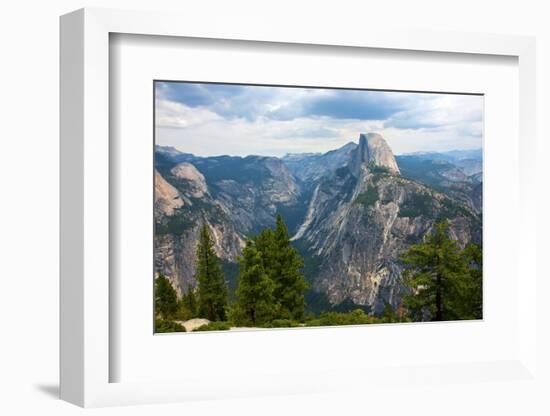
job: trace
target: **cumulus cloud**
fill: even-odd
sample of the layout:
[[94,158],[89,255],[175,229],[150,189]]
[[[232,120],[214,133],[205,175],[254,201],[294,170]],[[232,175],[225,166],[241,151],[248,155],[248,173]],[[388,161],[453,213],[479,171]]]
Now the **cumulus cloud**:
[[288,152],[325,152],[357,139],[360,132],[376,131],[384,135],[396,154],[417,151],[438,151],[481,147],[483,123],[483,97],[470,95],[413,93],[355,90],[325,89],[169,82],[156,82],[155,124],[157,144],[174,146],[184,151],[204,155],[231,154],[240,155],[255,154],[280,156]]

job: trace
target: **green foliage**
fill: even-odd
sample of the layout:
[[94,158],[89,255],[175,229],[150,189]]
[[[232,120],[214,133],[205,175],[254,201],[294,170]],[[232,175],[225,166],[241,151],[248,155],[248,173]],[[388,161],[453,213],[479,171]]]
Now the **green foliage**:
[[285,319],[275,319],[270,322],[262,326],[265,328],[284,328],[299,327],[303,325],[299,322],[293,320]]
[[467,296],[469,301],[469,308],[471,311],[471,316],[476,319],[482,319],[483,315],[483,296],[482,273],[483,266],[482,261],[482,249],[480,245],[471,243],[464,248],[463,253],[470,276],[472,280],[470,289],[471,293]]
[[389,323],[398,322],[398,318],[392,306],[389,302],[384,302],[384,309],[382,314],[382,318],[384,322]]
[[261,255],[256,246],[256,242],[252,240],[248,240],[242,256],[239,260],[240,266],[239,284],[236,292],[237,300],[231,312],[231,318],[239,325],[253,326],[262,325],[270,321],[273,317],[275,311],[273,293],[274,286],[264,269]]
[[195,294],[193,287],[189,284],[187,293],[184,294],[181,301],[184,306],[188,309],[192,316],[197,316],[198,312],[198,301]]
[[177,305],[177,309],[174,315],[174,318],[180,321],[185,321],[191,319],[197,315],[193,315],[183,303],[180,299]]
[[448,198],[444,198],[439,201],[439,206],[433,195],[428,192],[419,192],[411,195],[401,206],[398,215],[400,217],[415,217],[422,216],[431,219],[442,221],[446,219],[451,219],[460,216],[466,217],[473,219],[472,214],[467,209]]
[[264,270],[267,274],[270,279],[274,278],[273,277],[273,273],[277,265],[277,257],[275,239],[275,235],[272,229],[268,228],[264,228],[253,240],[256,248],[260,256],[262,265]]
[[211,238],[208,226],[204,224],[200,232],[199,242],[197,248],[197,256],[198,262],[197,271],[198,293],[198,303],[199,315],[213,321],[222,321],[226,319],[227,293],[227,288],[219,261],[213,249],[214,244]]
[[428,218],[433,218],[435,206],[433,196],[428,193],[421,192],[423,193],[415,193],[410,196],[403,204],[400,208],[398,215],[400,217],[413,217],[424,216]]
[[308,287],[302,272],[303,261],[297,250],[291,246],[289,233],[281,215],[277,215],[275,230],[267,228],[263,230],[253,239],[249,240],[239,261],[240,265],[239,282],[236,292],[237,300],[230,313],[231,319],[240,325],[272,325],[272,320],[288,320],[299,321],[303,320],[305,309],[305,302],[304,293]]
[[436,223],[433,233],[425,237],[422,243],[411,246],[403,256],[403,260],[407,267],[403,274],[404,280],[412,293],[404,298],[404,304],[413,320],[418,321],[429,319],[434,321],[472,319],[476,317],[475,299],[474,295],[480,286],[481,276],[479,274],[479,286],[474,278],[475,268],[469,266],[468,259],[475,263],[474,256],[477,252],[473,248],[471,257],[466,256],[460,249],[457,243],[448,236],[448,220]]
[[156,319],[155,322],[155,332],[158,333],[163,333],[182,332],[186,332],[186,331],[185,327],[178,323],[173,321],[161,319]]
[[305,294],[307,308],[307,312],[311,315],[309,319],[310,320],[324,312],[334,312],[347,313],[361,308],[366,314],[370,314],[372,308],[367,305],[359,305],[353,302],[350,298],[346,298],[341,302],[337,304],[332,304],[329,299],[326,293],[310,290]]
[[219,259],[222,267],[222,271],[224,275],[228,290],[228,302],[230,303],[235,300],[235,292],[237,288],[238,284],[239,268],[238,262],[233,262],[225,260]]
[[362,309],[357,309],[353,311],[345,313],[339,312],[323,312],[318,319],[314,319],[306,322],[306,326],[325,326],[348,325],[370,324],[383,322],[375,317],[368,316]]
[[230,322],[224,321],[216,321],[212,322],[208,323],[210,324],[200,326],[200,327],[194,329],[193,332],[210,331],[229,330],[232,326]]
[[303,274],[301,270],[304,264],[302,259],[295,248],[290,245],[290,235],[282,217],[278,215],[276,221],[276,226],[272,236],[272,241],[270,245],[272,252],[261,251],[262,258],[268,258],[267,264],[268,264],[267,272],[274,284],[274,296],[278,309],[277,317],[287,319],[302,320],[305,312],[305,302],[304,293],[308,287]]
[[177,294],[170,282],[164,275],[160,274],[155,280],[155,316],[161,319],[168,320],[175,316],[178,305]]
[[373,206],[379,198],[378,189],[376,186],[373,185],[368,187],[366,191],[358,195],[354,201],[355,204],[361,204],[367,206]]
[[439,215],[439,220],[454,218],[458,216],[469,217],[467,218],[472,218],[472,215],[463,207],[457,204],[450,199],[444,198],[441,202],[442,209]]
[[155,225],[155,235],[163,235],[167,234],[180,235],[193,227],[193,223],[186,218],[184,214],[180,212],[176,212],[175,214],[166,218],[164,222],[157,222]]
[[373,165],[369,166],[369,171],[374,174],[391,174],[391,170],[388,167],[379,165]]
[[188,287],[187,293],[183,294],[181,299],[178,303],[177,311],[175,317],[179,320],[185,321],[193,318],[198,316],[198,301],[193,288],[190,284]]

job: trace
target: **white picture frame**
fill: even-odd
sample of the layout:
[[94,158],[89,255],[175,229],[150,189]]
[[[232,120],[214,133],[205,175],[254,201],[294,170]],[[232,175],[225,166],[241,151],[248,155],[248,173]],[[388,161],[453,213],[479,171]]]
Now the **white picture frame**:
[[[431,380],[436,372],[450,379],[479,382],[476,372],[498,374],[508,380],[523,380],[536,377],[536,320],[526,318],[536,316],[535,219],[535,190],[531,179],[535,161],[534,144],[536,139],[535,100],[535,42],[533,38],[503,35],[383,31],[367,27],[337,34],[314,28],[306,32],[290,28],[281,29],[278,24],[234,28],[230,22],[207,27],[189,15],[97,9],[82,9],[61,18],[61,288],[61,331],[60,348],[61,398],[82,407],[192,400],[201,398],[250,396],[268,394],[320,392],[346,389],[353,384],[373,386],[373,380],[383,379],[388,369],[370,369],[367,374],[359,370],[319,368],[320,373],[298,374],[282,373],[247,383],[238,382],[223,391],[220,386],[207,390],[205,380],[181,381],[111,382],[110,366],[117,357],[110,348],[110,284],[109,279],[111,263],[109,248],[110,206],[110,172],[113,168],[109,155],[110,118],[109,107],[109,35],[115,33],[141,35],[236,40],[254,42],[277,42],[281,44],[330,45],[334,47],[373,48],[459,54],[502,55],[517,58],[519,69],[519,205],[516,273],[522,273],[518,286],[516,319],[519,324],[517,353],[505,360],[456,364],[443,362],[437,366],[420,366],[415,370],[420,379]],[[391,369],[393,377],[402,375],[398,369]],[[329,377],[318,377],[326,371]]]

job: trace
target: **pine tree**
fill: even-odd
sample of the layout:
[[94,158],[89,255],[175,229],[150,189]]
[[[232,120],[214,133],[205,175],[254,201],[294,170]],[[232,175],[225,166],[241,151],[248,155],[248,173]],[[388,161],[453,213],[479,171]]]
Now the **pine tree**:
[[482,270],[483,266],[482,261],[482,249],[480,245],[471,243],[464,248],[463,253],[471,278],[469,300],[469,305],[473,319],[482,319],[483,290],[482,283]]
[[197,300],[193,287],[189,284],[187,293],[185,293],[182,297],[182,303],[184,307],[191,317],[193,317],[197,316],[198,312],[198,305]]
[[178,304],[177,295],[169,280],[164,275],[160,274],[155,281],[155,316],[165,320],[171,319],[176,312]]
[[246,246],[243,251],[243,255],[239,259],[239,283],[236,292],[237,299],[234,311],[234,318],[238,324],[255,326],[265,324],[273,319],[274,306],[273,297],[273,284],[264,270],[261,254],[257,249],[254,241],[248,240]]
[[213,248],[214,244],[210,235],[208,226],[204,224],[200,232],[199,242],[197,248],[197,255],[198,263],[197,270],[198,292],[198,304],[200,316],[208,319],[212,321],[225,320],[226,316],[225,309],[227,305],[227,288],[222,270]]
[[275,231],[273,232],[272,243],[272,251],[267,253],[268,273],[274,284],[274,295],[275,301],[279,307],[278,317],[286,319],[303,320],[305,309],[305,301],[304,294],[308,286],[302,273],[303,261],[296,249],[291,246],[288,230],[281,215],[277,215]]
[[256,248],[260,253],[264,269],[270,278],[272,278],[273,271],[275,268],[276,259],[275,236],[273,230],[269,228],[264,228],[254,239],[255,244]]
[[407,267],[404,273],[405,281],[413,293],[405,298],[405,304],[414,320],[423,320],[428,316],[431,320],[438,321],[460,319],[469,319],[468,302],[468,297],[471,293],[471,279],[464,256],[456,242],[448,236],[448,221],[436,223],[433,232],[425,238],[422,243],[411,246],[402,258]]
[[398,322],[398,317],[395,311],[390,303],[386,301],[384,301],[384,307],[382,315],[384,322],[391,323]]

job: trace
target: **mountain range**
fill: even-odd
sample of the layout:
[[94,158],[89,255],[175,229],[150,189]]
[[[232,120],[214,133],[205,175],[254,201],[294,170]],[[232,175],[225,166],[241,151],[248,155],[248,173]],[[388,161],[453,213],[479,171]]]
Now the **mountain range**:
[[238,270],[237,261],[247,238],[274,224],[276,215],[281,213],[290,230],[293,243],[305,260],[304,272],[310,284],[307,300],[311,311],[360,307],[374,314],[380,314],[387,302],[397,308],[406,289],[399,279],[403,268],[400,257],[410,245],[421,241],[439,219],[449,219],[451,236],[463,247],[469,242],[481,242],[482,200],[482,150],[460,150],[437,153],[418,153],[395,156],[383,137],[377,133],[360,134],[357,142],[352,141],[337,149],[324,153],[287,154],[283,157],[249,156],[244,157],[228,156],[203,157],[181,152],[172,147],[155,146],[155,271],[168,277],[180,294],[195,286],[195,253],[200,225],[208,224],[215,243],[214,249],[222,261],[230,289],[234,289]]

